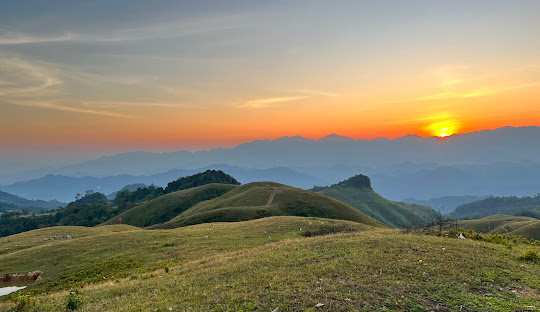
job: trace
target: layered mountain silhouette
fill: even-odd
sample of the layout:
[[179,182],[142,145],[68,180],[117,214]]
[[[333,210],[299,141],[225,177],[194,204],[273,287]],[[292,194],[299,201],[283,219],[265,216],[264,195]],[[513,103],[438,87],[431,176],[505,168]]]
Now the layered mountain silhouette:
[[394,139],[357,140],[333,134],[318,140],[307,139],[299,136],[285,137],[274,140],[258,140],[228,149],[220,148],[207,151],[192,152],[184,151],[168,153],[133,152],[110,156],[51,171],[52,175],[24,182],[4,186],[0,189],[19,196],[34,199],[56,199],[64,201],[71,201],[75,194],[90,189],[108,194],[132,183],[154,184],[161,186],[173,179],[210,169],[219,169],[234,176],[242,183],[258,181],[273,181],[306,189],[318,185],[331,185],[360,173],[370,176],[373,184],[378,193],[389,199],[400,201],[406,198],[421,200],[440,197],[469,195],[476,196],[523,196],[536,194],[540,188],[540,160],[540,127],[510,127],[460,134],[442,139],[435,137],[424,138],[416,135],[409,135]]

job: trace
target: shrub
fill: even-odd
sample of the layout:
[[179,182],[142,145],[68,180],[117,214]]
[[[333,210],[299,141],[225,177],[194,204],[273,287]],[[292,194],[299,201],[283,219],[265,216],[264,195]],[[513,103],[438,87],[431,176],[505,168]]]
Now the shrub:
[[531,249],[527,249],[527,251],[522,255],[517,258],[518,260],[527,261],[535,263],[540,264],[540,257],[536,251],[537,250]]
[[13,301],[17,306],[16,305],[15,311],[25,311],[27,307],[28,307],[32,304],[35,305],[35,301],[32,301],[30,297],[31,296],[26,294],[24,295],[20,295],[16,297]]
[[74,290],[76,291],[71,291],[68,295],[66,300],[67,305],[66,306],[68,310],[75,310],[79,308],[82,305],[83,301],[82,295],[80,294],[78,290]]

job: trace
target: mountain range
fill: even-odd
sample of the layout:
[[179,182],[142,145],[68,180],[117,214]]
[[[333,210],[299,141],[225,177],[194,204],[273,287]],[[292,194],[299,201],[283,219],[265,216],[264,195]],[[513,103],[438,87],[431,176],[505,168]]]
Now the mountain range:
[[[399,201],[408,198],[426,200],[437,197],[470,195],[477,196],[529,196],[537,194],[540,189],[540,182],[537,178],[540,174],[540,127],[510,127],[459,134],[444,138],[409,135],[394,139],[357,140],[333,134],[319,140],[314,140],[296,136],[270,140],[259,140],[242,144],[230,149],[219,148],[207,151],[190,152],[182,151],[167,153],[133,152],[104,157],[78,164],[50,170],[52,175],[0,187],[4,191],[32,199],[54,199],[70,201],[76,193],[90,189],[106,193],[114,192],[129,184],[138,183],[162,185],[166,181],[209,169],[220,169],[234,176],[242,183],[257,181],[273,181],[301,188],[310,188],[316,185],[331,185],[357,174],[370,175],[374,188],[384,197]],[[61,190],[61,194],[52,192],[52,189]]]

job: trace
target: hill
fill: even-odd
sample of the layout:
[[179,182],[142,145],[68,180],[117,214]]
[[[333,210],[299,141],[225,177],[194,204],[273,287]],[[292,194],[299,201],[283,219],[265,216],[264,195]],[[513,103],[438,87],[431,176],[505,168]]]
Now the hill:
[[390,227],[399,228],[418,226],[429,223],[437,217],[438,213],[431,208],[415,204],[390,201],[384,198],[372,190],[370,179],[366,176],[362,175],[357,175],[349,179],[329,187],[316,187],[311,190],[339,200],[357,209],[363,213],[377,220]]
[[492,197],[459,206],[450,216],[454,218],[475,217],[483,217],[491,215],[499,214],[514,215],[527,213],[540,214],[540,195],[532,197],[527,196],[525,197]]
[[[27,306],[27,311],[64,311],[68,297],[78,301],[83,311],[276,311],[389,311],[528,311],[539,302],[540,265],[518,259],[529,246],[513,242],[512,248],[481,241],[402,233],[394,230],[377,229],[354,222],[313,218],[289,217],[272,217],[245,222],[203,224],[169,230],[145,230],[124,225],[105,226],[96,228],[62,227],[37,230],[0,239],[0,274],[11,272],[27,272],[39,269],[43,271],[43,279],[28,288],[0,299],[0,311],[15,309],[15,304],[8,301],[26,293],[36,305]],[[72,239],[42,240],[53,236],[70,235]],[[327,233],[333,230],[336,234],[307,237],[307,233]],[[79,290],[78,296],[70,296],[68,290]]]
[[120,214],[107,221],[105,224],[114,224],[118,223],[118,219],[122,217],[122,223],[142,227],[150,226],[151,225],[168,221],[200,202],[218,197],[238,187],[232,184],[217,184],[213,183],[184,190],[173,192],[143,203]]
[[470,220],[462,220],[458,221],[458,226],[465,229],[471,229],[480,233],[494,233],[505,234],[515,236],[521,236],[531,239],[540,240],[540,220],[534,218],[522,216],[513,216],[498,214],[478,219]]
[[383,226],[379,222],[367,216],[353,208],[336,200],[323,195],[273,182],[254,182],[239,187],[215,199],[199,203],[168,222],[151,227],[154,228],[171,228],[202,223],[215,222],[229,222],[244,221],[272,216],[298,216],[348,220],[374,226]]

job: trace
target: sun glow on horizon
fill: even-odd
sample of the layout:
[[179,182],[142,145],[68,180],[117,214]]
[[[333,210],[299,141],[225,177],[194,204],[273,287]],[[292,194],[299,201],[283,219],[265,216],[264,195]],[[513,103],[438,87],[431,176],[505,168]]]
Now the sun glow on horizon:
[[431,135],[441,138],[445,138],[455,134],[458,132],[459,124],[459,122],[454,120],[447,120],[449,121],[444,121],[433,123],[429,125],[425,128]]

